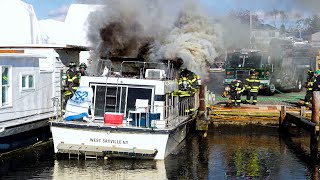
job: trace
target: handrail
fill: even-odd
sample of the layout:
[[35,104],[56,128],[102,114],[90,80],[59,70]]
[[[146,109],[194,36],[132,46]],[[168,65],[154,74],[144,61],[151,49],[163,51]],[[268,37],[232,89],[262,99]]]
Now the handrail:
[[[120,76],[123,76],[123,68],[125,63],[137,63],[143,65],[142,69],[140,67],[139,78],[141,79],[143,78],[143,74],[146,68],[146,64],[156,64],[161,66],[165,66],[164,67],[159,69],[166,71],[165,72],[167,73],[171,71],[168,71],[168,68],[166,63],[153,62],[149,62],[135,61],[124,61],[121,63],[120,72]],[[142,74],[141,71],[141,69],[142,70]]]
[[[166,113],[162,113],[164,117],[163,118],[163,119],[166,123],[166,127],[173,127],[179,124],[185,120],[187,119],[187,118],[190,114],[190,110],[194,109],[194,101],[195,103],[194,97],[189,97],[179,102],[168,106],[162,105],[148,105],[145,112],[140,112],[143,113],[160,113],[156,110],[161,109],[164,111],[168,112]],[[149,119],[146,119],[147,122],[149,122]]]
[[[150,113],[160,113],[164,116],[166,114],[168,115],[161,120],[165,121],[165,126],[162,128],[169,128],[174,127],[178,125],[184,121],[187,120],[190,115],[190,109],[195,108],[194,104],[195,100],[194,97],[188,97],[182,101],[168,106],[162,105],[149,105],[147,106],[147,110],[144,112],[138,112],[141,113],[146,113],[146,123],[146,127],[142,127],[145,128],[153,128],[149,126],[150,120]],[[64,121],[61,115],[60,118],[56,117],[53,121],[58,122],[64,122]],[[99,120],[100,119],[95,119],[94,122],[98,125],[99,123],[103,125],[103,121]],[[141,117],[140,115],[138,120],[139,121],[141,121]],[[160,107],[162,112],[158,112],[158,111]],[[135,126],[131,124],[130,127],[135,127]],[[91,109],[92,112],[95,109]],[[167,113],[164,113],[164,111],[167,111]],[[128,115],[127,119],[130,118]]]

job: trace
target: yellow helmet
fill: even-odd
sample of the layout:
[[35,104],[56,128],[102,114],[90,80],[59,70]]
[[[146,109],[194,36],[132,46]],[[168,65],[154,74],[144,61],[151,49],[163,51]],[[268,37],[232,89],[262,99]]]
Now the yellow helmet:
[[71,67],[76,67],[76,64],[74,62],[70,62],[68,66]]

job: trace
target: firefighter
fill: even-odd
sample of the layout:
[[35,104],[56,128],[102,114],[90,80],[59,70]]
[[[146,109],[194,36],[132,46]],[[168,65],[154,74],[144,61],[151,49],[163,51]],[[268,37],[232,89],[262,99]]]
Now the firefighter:
[[178,82],[179,88],[179,93],[178,93],[180,97],[190,96],[192,92],[192,85],[190,81],[187,77],[181,77]]
[[200,77],[201,76],[194,74],[196,73],[194,73],[190,71],[188,78],[190,80],[191,86],[193,92],[197,92],[199,88],[200,84],[199,85]]
[[187,85],[191,87],[191,90],[188,91],[191,91],[191,95],[192,94],[198,91],[200,86],[200,76],[187,69],[182,69],[180,73],[180,77],[179,81],[182,86],[183,84],[181,83],[186,82],[189,84]]
[[79,72],[81,76],[87,76],[88,75],[87,70],[86,72],[87,67],[86,63],[81,63],[79,66]]
[[[180,115],[186,112],[188,113],[193,111],[194,110],[192,106],[192,104],[189,97],[191,97],[194,93],[191,80],[188,78],[192,76],[190,71],[185,69],[182,69],[180,72],[180,77],[178,81],[178,86],[179,90],[173,93],[174,96],[179,96],[180,105],[179,109],[179,113]],[[182,112],[183,110],[182,109],[186,110],[183,112]],[[183,104],[185,105],[182,105]]]
[[69,69],[66,71],[67,79],[66,85],[67,89],[64,94],[65,96],[65,103],[71,98],[76,91],[79,86],[79,78],[78,74],[76,70],[76,64],[74,62],[70,62],[68,66],[69,66]]
[[304,105],[308,106],[311,104],[309,103],[311,98],[312,98],[313,87],[314,83],[316,80],[314,74],[315,73],[311,70],[308,70],[307,73],[307,79],[306,86],[305,86],[307,91],[306,92],[305,98],[304,101]]
[[255,105],[257,104],[257,99],[258,93],[260,86],[260,80],[258,78],[258,73],[255,69],[251,69],[250,72],[250,77],[246,79],[245,88],[246,86],[247,93],[246,104],[250,104],[251,95],[253,97],[252,104]]
[[320,91],[320,70],[318,70],[315,72],[316,78],[316,79],[313,86],[313,91]]
[[226,97],[227,94],[231,95],[230,96],[231,103],[229,105],[229,102],[226,106],[231,106],[239,107],[241,102],[241,96],[245,89],[245,88],[241,80],[235,80],[237,81],[232,81],[228,87],[226,87],[224,92],[222,96],[222,97]]
[[241,80],[237,80],[233,85],[235,87],[233,87],[235,90],[233,95],[235,100],[235,101],[234,105],[236,106],[240,106],[241,100],[241,96],[243,93],[245,89],[245,88]]

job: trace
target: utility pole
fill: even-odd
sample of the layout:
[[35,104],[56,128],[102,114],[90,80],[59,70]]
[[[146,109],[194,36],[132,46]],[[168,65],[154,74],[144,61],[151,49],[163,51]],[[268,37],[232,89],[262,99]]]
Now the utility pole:
[[252,14],[250,9],[249,13],[250,19],[250,47],[253,48],[252,45]]

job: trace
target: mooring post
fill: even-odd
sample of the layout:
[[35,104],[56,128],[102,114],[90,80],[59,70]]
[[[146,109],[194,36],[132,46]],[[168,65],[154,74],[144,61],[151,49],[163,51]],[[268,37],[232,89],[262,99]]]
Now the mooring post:
[[279,126],[280,128],[282,124],[285,119],[286,115],[286,106],[281,106],[280,116],[279,121]]
[[312,116],[311,120],[314,124],[315,122],[315,132],[313,133],[317,133],[319,130],[319,104],[320,106],[319,101],[319,91],[313,91],[312,104]]
[[306,106],[301,106],[300,112],[300,116],[301,116],[305,117],[306,115]]
[[199,91],[199,112],[200,114],[205,113],[206,109],[206,104],[205,100],[206,94],[207,86],[203,85],[201,85]]
[[199,95],[200,104],[199,107],[199,112],[198,117],[196,123],[196,130],[200,131],[203,135],[205,137],[206,137],[209,123],[208,118],[206,114],[206,104],[205,100],[206,96],[207,86],[203,85],[200,86]]

